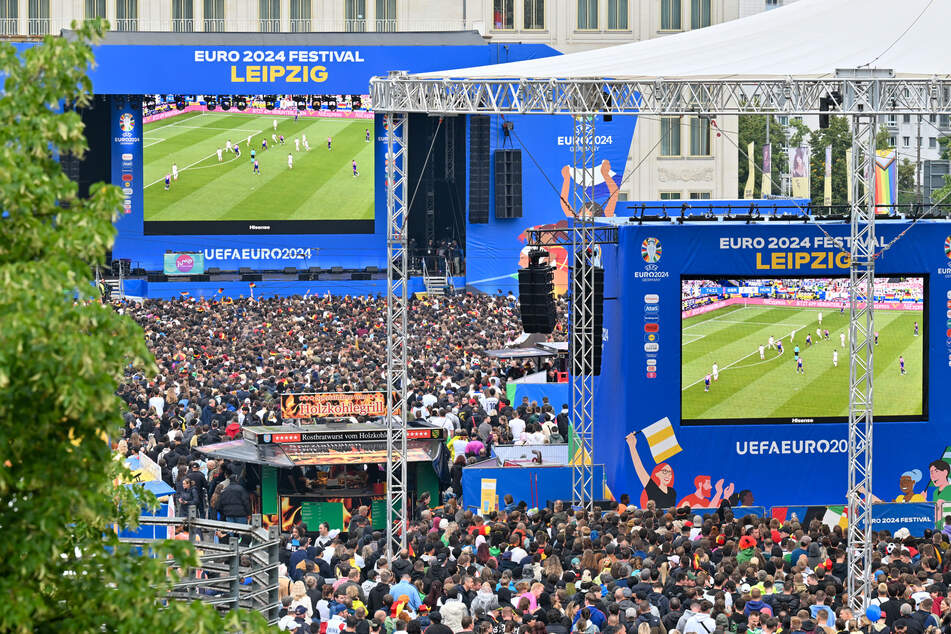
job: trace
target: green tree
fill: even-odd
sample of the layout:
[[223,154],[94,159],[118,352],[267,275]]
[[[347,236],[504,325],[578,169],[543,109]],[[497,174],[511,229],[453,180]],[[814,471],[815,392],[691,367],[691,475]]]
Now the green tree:
[[916,164],[905,158],[898,165],[897,183],[898,195],[898,204],[908,204],[917,202],[918,198]]
[[[738,165],[738,190],[742,196],[746,184],[749,171],[749,163],[746,155],[750,141],[755,143],[755,153],[753,157],[755,174],[755,194],[761,195],[762,189],[762,150],[766,143],[766,115],[743,115],[738,118],[738,140],[740,151]],[[781,173],[786,160],[782,151],[786,141],[782,127],[774,118],[770,125],[769,139],[772,144],[772,160],[771,164],[772,180],[771,194],[776,195],[781,194]]]
[[[946,205],[951,204],[951,177],[945,175],[945,185],[938,189],[932,191],[931,200],[931,205]],[[940,137],[938,141],[941,147],[941,158],[948,161],[951,156],[951,137]]]
[[0,596],[4,597],[0,618],[0,631],[7,632],[185,632],[262,631],[267,628],[260,615],[236,611],[223,618],[203,603],[159,605],[154,598],[166,589],[172,578],[163,562],[168,555],[197,564],[193,550],[182,542],[162,544],[151,557],[137,556],[117,540],[112,526],[131,526],[149,495],[112,484],[121,469],[103,438],[119,436],[122,418],[116,386],[129,363],[151,373],[155,368],[140,328],[131,320],[92,299],[90,264],[101,263],[115,235],[112,223],[120,207],[121,195],[117,187],[97,183],[86,200],[77,198],[77,186],[65,176],[55,157],[64,153],[81,156],[87,147],[77,108],[89,104],[91,85],[86,72],[94,60],[91,44],[103,34],[104,22],[81,25],[75,39],[47,36],[42,44],[17,55],[10,44],[0,44],[0,75],[7,75],[0,101],[0,209],[0,409]]

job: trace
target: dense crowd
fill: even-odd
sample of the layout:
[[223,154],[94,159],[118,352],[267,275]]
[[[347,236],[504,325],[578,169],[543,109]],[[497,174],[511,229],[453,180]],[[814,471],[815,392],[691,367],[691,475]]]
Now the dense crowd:
[[[385,389],[386,302],[384,297],[324,296],[259,299],[218,297],[211,301],[188,298],[172,301],[147,300],[141,303],[115,303],[116,308],[139,322],[159,367],[157,377],[130,372],[118,393],[127,405],[122,453],[129,455],[143,451],[161,466],[164,480],[177,489],[181,504],[193,504],[220,517],[232,516],[233,507],[222,511],[210,502],[218,484],[241,472],[238,465],[207,464],[196,447],[237,437],[244,426],[280,423],[279,394],[287,392],[348,392]],[[409,315],[409,423],[426,422],[447,429],[455,495],[461,495],[461,465],[489,454],[494,444],[564,442],[568,433],[563,404],[506,402],[505,382],[537,370],[532,360],[526,363],[494,359],[483,353],[509,344],[522,334],[517,302],[513,295],[460,294],[449,297],[413,298]],[[552,365],[541,366],[555,379]]]
[[407,535],[409,547],[389,562],[383,553],[381,533],[370,533],[363,515],[354,515],[347,534],[333,534],[322,524],[313,535],[305,525],[297,524],[282,545],[282,629],[296,632],[450,634],[473,631],[482,634],[733,634],[845,634],[934,634],[951,631],[951,606],[947,589],[951,579],[948,534],[928,534],[922,539],[884,533],[875,536],[873,605],[863,614],[853,614],[847,606],[845,538],[840,527],[831,528],[814,519],[807,527],[796,521],[734,516],[728,502],[712,515],[701,517],[684,508],[673,511],[635,508],[622,504],[607,513],[570,512],[556,502],[551,508],[528,509],[524,503],[482,517],[461,509],[452,500],[446,506],[418,513]]

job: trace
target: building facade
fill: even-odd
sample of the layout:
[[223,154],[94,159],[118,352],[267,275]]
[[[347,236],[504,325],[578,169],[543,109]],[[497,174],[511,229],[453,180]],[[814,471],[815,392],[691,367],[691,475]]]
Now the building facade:
[[[491,41],[541,42],[566,53],[667,36],[752,15],[796,0],[0,0],[0,35],[33,37],[69,28],[73,20],[106,17],[116,31],[227,32],[383,32],[475,30]],[[722,117],[713,119],[640,117],[630,151],[621,196],[626,200],[737,198],[737,117]]]

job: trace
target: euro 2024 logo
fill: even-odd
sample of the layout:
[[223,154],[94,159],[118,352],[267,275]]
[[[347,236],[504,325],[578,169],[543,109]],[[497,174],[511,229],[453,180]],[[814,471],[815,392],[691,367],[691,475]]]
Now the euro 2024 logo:
[[641,247],[641,256],[646,265],[645,268],[648,270],[657,270],[657,263],[661,259],[662,251],[660,240],[653,237],[648,237],[643,240]]
[[119,118],[119,126],[121,131],[125,133],[129,133],[133,131],[135,125],[134,116],[130,113],[123,113]]

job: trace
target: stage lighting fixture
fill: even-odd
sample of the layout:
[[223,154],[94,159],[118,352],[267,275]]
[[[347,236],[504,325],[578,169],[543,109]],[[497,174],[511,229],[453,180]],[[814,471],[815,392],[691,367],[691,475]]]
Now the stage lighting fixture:
[[155,108],[156,102],[154,95],[147,95],[143,97],[143,107],[150,110]]
[[213,96],[206,95],[205,98],[206,106],[207,110],[212,111],[216,109],[217,105],[217,97]]
[[242,111],[246,110],[247,106],[247,101],[246,97],[242,96],[235,97],[235,106],[237,110]]
[[362,106],[362,101],[361,96],[357,95],[351,95],[351,100],[352,110],[359,110]]
[[176,109],[180,111],[185,109],[187,104],[184,96],[180,95],[175,95],[175,105]]
[[264,96],[264,103],[265,109],[269,110],[273,110],[276,104],[276,100],[274,96]]
[[231,109],[232,103],[230,96],[223,96],[220,98],[220,102],[222,110],[227,111]]

